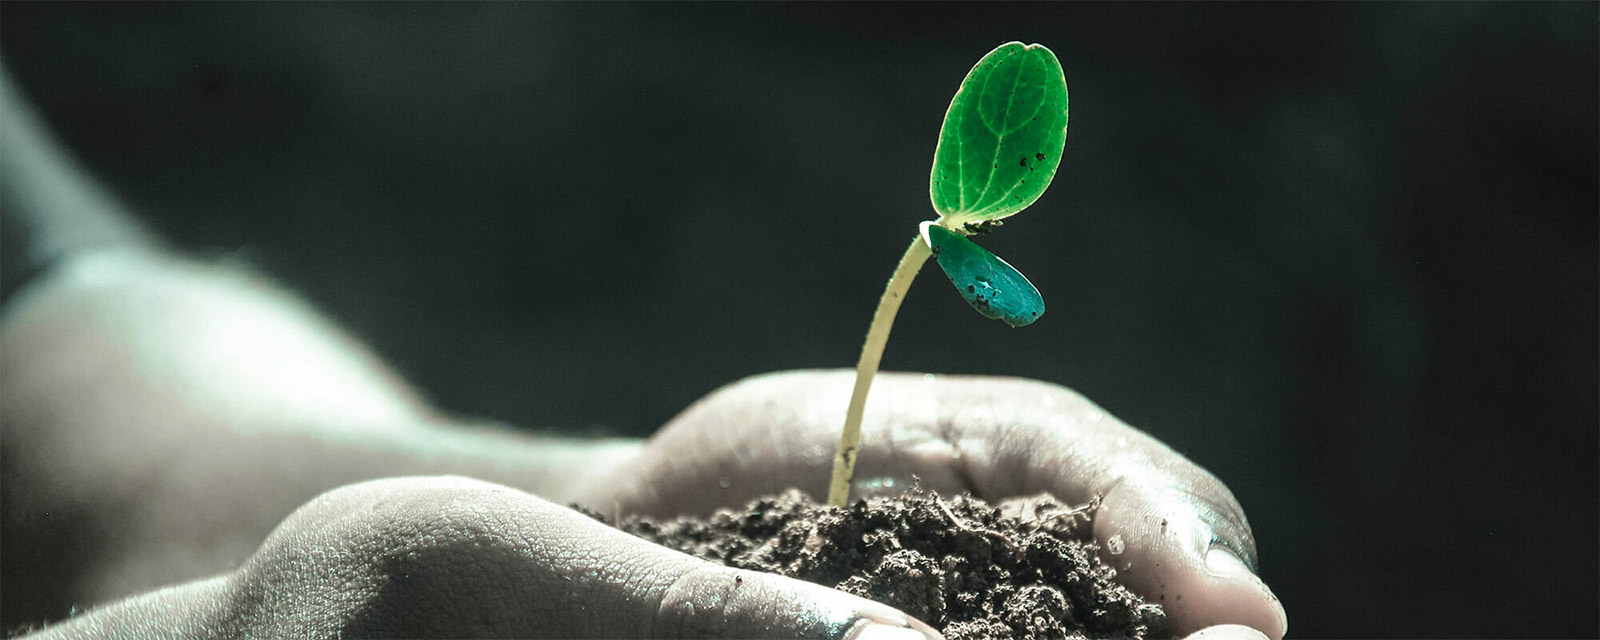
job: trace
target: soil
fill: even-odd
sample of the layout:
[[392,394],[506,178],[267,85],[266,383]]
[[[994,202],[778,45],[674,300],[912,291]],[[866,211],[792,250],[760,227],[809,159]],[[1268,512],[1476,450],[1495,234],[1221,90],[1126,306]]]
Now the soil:
[[648,540],[730,566],[781,574],[828,586],[891,605],[941,630],[951,640],[986,638],[1137,638],[1170,636],[1164,612],[1114,582],[1115,570],[1100,561],[1090,535],[1095,503],[1072,508],[1043,495],[989,504],[965,494],[947,498],[919,491],[891,498],[860,500],[843,509],[819,505],[797,490],[756,500],[741,510],[721,510],[707,518],[679,518],[663,521],[637,517],[624,518],[618,528]]

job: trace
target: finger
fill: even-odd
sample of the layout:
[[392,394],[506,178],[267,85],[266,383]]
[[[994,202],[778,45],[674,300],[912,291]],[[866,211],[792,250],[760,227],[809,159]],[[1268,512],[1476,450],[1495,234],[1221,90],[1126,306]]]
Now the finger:
[[[461,478],[407,478],[356,484],[323,496],[292,516],[236,575],[234,600],[253,609],[234,613],[261,622],[267,635],[332,625],[349,635],[516,637],[811,637],[819,638],[938,637],[931,629],[890,607],[802,581],[716,565],[632,537],[585,516],[509,488]],[[317,604],[356,604],[331,612],[317,610]]]
[[1126,482],[1112,489],[1105,497],[1095,521],[1095,536],[1102,544],[1102,559],[1118,570],[1119,581],[1165,608],[1177,634],[1189,633],[1218,624],[1243,624],[1258,630],[1271,639],[1283,638],[1288,624],[1283,606],[1243,558],[1254,558],[1253,542],[1247,545],[1249,532],[1229,531],[1233,519],[1220,513],[1212,499],[1177,486]]

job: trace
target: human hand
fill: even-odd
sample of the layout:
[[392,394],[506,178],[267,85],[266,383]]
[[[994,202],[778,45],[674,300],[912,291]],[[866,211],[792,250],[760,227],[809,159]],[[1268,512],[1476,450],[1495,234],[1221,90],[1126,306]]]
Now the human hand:
[[[429,477],[382,480],[346,486],[315,499],[286,519],[242,567],[218,577],[158,591],[84,614],[49,629],[50,634],[195,637],[220,631],[229,636],[324,635],[578,637],[790,637],[871,638],[873,633],[936,636],[928,627],[889,607],[795,579],[716,566],[629,536],[575,512],[510,488],[463,478]],[[1102,542],[1121,535],[1123,554],[1106,556],[1130,587],[1167,607],[1175,630],[1200,638],[1281,637],[1287,624],[1280,604],[1245,567],[1254,557],[1254,543],[1235,500],[1216,479],[1157,442],[1106,415],[1080,396],[1054,385],[1015,379],[886,375],[878,381],[857,473],[859,495],[894,491],[916,474],[928,489],[944,492],[968,490],[991,500],[1046,491],[1069,503],[1103,495],[1094,533]],[[676,418],[611,478],[589,489],[586,501],[596,508],[661,515],[707,511],[795,485],[820,496],[849,382],[849,372],[803,372],[755,377],[712,394]],[[1228,548],[1242,560],[1218,560],[1206,553]]]
[[[453,472],[497,479],[551,496],[575,496],[589,473],[564,459],[627,471],[587,490],[589,506],[610,509],[701,512],[783,488],[797,479],[820,495],[848,388],[848,373],[768,375],[733,386],[689,408],[630,463],[590,447],[583,451],[444,429],[349,429],[350,416],[292,395],[274,395],[272,406],[294,407],[319,437],[249,419],[237,395],[187,397],[188,406],[230,406],[228,427],[174,419],[171,390],[209,390],[183,381],[264,377],[244,358],[179,358],[120,369],[126,358],[82,357],[81,345],[178,344],[208,355],[207,327],[294,309],[257,296],[228,278],[168,266],[166,261],[83,262],[8,324],[8,362],[56,363],[53,376],[8,376],[11,437],[27,432],[74,445],[52,459],[102,461],[71,477],[36,475],[115,499],[122,479],[143,469],[191,469],[140,502],[152,514],[206,514],[190,518],[160,518],[123,554],[137,566],[171,566],[171,559],[212,553],[222,539],[261,539],[246,514],[260,514],[269,526],[317,491],[376,474]],[[187,637],[222,628],[236,635],[333,635],[348,629],[391,635],[772,635],[847,637],[872,618],[909,633],[918,625],[889,608],[804,582],[719,568],[620,534],[594,520],[517,491],[460,480],[414,478],[348,486],[299,508],[238,570],[91,611],[50,629],[63,634]],[[1172,534],[1204,550],[1206,524],[1253,558],[1248,531],[1225,487],[1152,439],[1108,419],[1068,390],[1014,379],[923,379],[890,374],[878,382],[857,477],[869,488],[916,475],[935,491],[972,490],[989,499],[1048,490],[1067,502],[1106,492],[1098,533],[1102,540],[1120,531],[1127,541],[1123,571],[1133,587],[1163,602],[1150,584],[1220,610],[1197,614],[1171,607],[1174,621],[1245,621],[1270,631],[1272,620],[1250,622],[1248,593],[1232,606],[1194,562],[1175,574],[1140,573],[1139,566],[1187,551]],[[81,367],[102,395],[127,401],[81,406],[47,393]],[[313,344],[334,355],[297,314],[282,321],[276,344]],[[1116,514],[1180,514],[1159,539],[1148,519],[1105,530]],[[120,442],[103,425],[182,446],[159,448],[89,445]],[[52,421],[29,420],[29,407],[71,406]],[[348,402],[385,395],[344,383]],[[93,318],[118,318],[133,335],[101,329]],[[162,326],[183,326],[188,341],[167,341]],[[318,380],[347,369],[322,358]],[[506,468],[510,459],[522,459],[523,475]],[[112,415],[82,412],[114,405]],[[110,517],[108,530],[127,530]]]
[[[969,491],[988,501],[1047,492],[1070,504],[1103,496],[1093,529],[1104,557],[1131,589],[1164,606],[1179,634],[1204,633],[1204,637],[1282,637],[1288,624],[1281,604],[1252,571],[1256,556],[1254,540],[1239,504],[1219,480],[1159,442],[1113,418],[1081,396],[1059,386],[1023,379],[885,374],[880,376],[869,401],[855,483],[857,496],[901,491],[917,476],[925,488],[943,493]],[[750,378],[717,391],[682,413],[650,440],[636,463],[623,465],[611,480],[592,489],[588,501],[601,510],[661,516],[712,511],[795,485],[814,496],[823,496],[852,379],[850,371],[781,373]]]
[[139,596],[50,626],[44,635],[68,637],[496,637],[587,638],[799,637],[850,640],[925,637],[926,626],[887,606],[798,580],[715,565],[632,537],[581,514],[508,487],[460,477],[412,477],[357,483],[326,493],[291,514],[241,568],[224,575]]
[[[63,265],[7,314],[0,340],[7,450],[29,452],[6,464],[6,485],[29,499],[8,501],[7,541],[47,558],[52,572],[81,579],[18,583],[69,604],[190,581],[88,610],[48,627],[41,636],[173,638],[230,637],[807,637],[845,640],[921,633],[919,624],[892,608],[814,584],[715,565],[629,536],[577,512],[500,484],[431,474],[450,473],[493,479],[556,499],[572,496],[588,477],[636,455],[638,443],[539,437],[439,418],[390,385],[361,353],[290,299],[240,274],[143,252],[88,255]],[[48,530],[26,526],[77,515],[73,526],[103,533],[106,546],[57,554]],[[379,476],[430,474],[368,482]]]
[[[629,537],[583,515],[510,488],[467,479],[428,477],[365,482],[328,492],[289,516],[243,566],[222,576],[147,594],[69,620],[50,629],[63,635],[197,636],[221,629],[232,635],[314,635],[600,637],[769,636],[851,638],[882,632],[933,636],[931,629],[893,609],[830,589],[782,577],[720,567]],[[1215,543],[1252,559],[1255,548],[1237,506],[1221,483],[1156,442],[1116,421],[1070,391],[1043,383],[998,378],[923,378],[891,374],[880,380],[858,469],[862,495],[890,491],[916,475],[933,491],[969,490],[990,499],[1048,491],[1071,503],[1103,494],[1095,537],[1123,536],[1123,554],[1107,557],[1134,589],[1168,606],[1176,630],[1220,637],[1282,637],[1283,611],[1263,585],[1235,562],[1207,562],[1203,554]],[[820,495],[849,376],[847,372],[775,374],[746,380],[709,396],[673,421],[611,479],[589,488],[586,501],[596,508],[648,513],[704,512],[795,484]]]

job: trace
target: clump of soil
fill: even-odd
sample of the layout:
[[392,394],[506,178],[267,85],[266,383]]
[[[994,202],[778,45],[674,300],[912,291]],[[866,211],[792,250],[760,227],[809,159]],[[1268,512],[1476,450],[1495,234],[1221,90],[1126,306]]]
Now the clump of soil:
[[618,524],[621,529],[651,541],[733,567],[776,573],[821,584],[891,605],[941,630],[949,640],[976,638],[1139,638],[1169,635],[1164,612],[1114,582],[1115,570],[1099,561],[1090,535],[1094,504],[1073,508],[1041,495],[991,505],[965,494],[946,500],[934,494],[918,492],[891,498],[859,500],[843,510],[817,504],[799,491],[757,499],[742,510],[722,510],[707,518],[679,518],[663,521],[630,516]]

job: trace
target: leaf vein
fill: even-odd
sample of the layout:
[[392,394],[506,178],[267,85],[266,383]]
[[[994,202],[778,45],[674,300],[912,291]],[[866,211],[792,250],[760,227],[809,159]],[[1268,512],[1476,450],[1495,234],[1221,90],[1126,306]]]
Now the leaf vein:
[[[996,140],[991,161],[991,166],[983,190],[975,200],[975,206],[981,209],[986,207],[982,205],[992,186],[1007,133],[998,131],[985,119],[984,124],[991,132],[996,134]],[[1016,65],[1016,72],[1011,81],[1011,86],[1008,92],[1006,108],[1002,111],[1000,122],[1003,130],[1012,108],[1026,59],[1025,58]],[[984,82],[987,91],[988,80],[992,80],[992,76]],[[981,114],[981,99],[978,106]]]

